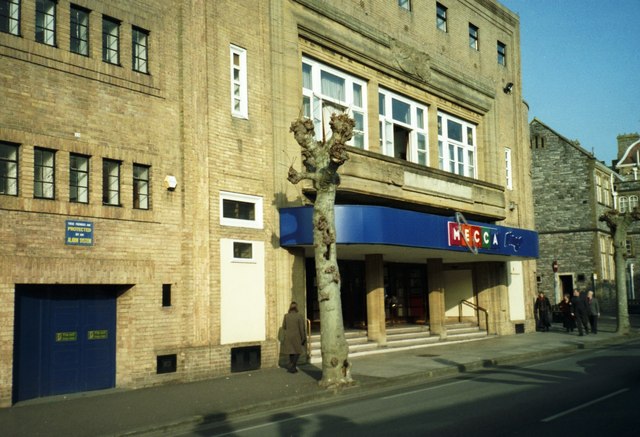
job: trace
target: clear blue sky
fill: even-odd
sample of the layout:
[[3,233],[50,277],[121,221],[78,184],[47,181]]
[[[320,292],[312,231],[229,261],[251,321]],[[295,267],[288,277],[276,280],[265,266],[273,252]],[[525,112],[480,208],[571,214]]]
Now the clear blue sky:
[[617,134],[640,132],[640,37],[638,31],[640,23],[640,0],[498,0],[506,7],[520,16],[523,95],[530,107],[529,119],[536,117],[560,134],[572,140],[578,139],[585,150],[594,152],[597,159],[609,165],[617,154]]

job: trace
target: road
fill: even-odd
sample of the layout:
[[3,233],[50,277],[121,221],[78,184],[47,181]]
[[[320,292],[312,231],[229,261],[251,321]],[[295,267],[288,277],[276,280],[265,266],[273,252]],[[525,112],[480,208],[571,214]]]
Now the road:
[[619,345],[585,351],[543,362],[535,362],[514,366],[504,366],[463,374],[434,382],[372,393],[347,400],[272,412],[220,423],[204,425],[172,434],[185,437],[210,436],[264,437],[269,436],[549,436],[623,436],[640,435],[640,340]]

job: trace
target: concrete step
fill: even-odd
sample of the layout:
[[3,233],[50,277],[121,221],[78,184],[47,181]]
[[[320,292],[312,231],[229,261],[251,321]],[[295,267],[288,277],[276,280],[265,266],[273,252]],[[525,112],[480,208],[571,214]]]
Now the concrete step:
[[[428,326],[419,325],[389,326],[386,330],[388,343],[384,346],[380,346],[375,342],[368,341],[367,332],[362,330],[346,331],[345,336],[349,345],[349,356],[360,356],[397,351],[451,342],[459,342],[479,340],[488,337],[487,332],[479,329],[478,325],[468,322],[446,324],[447,338],[442,341],[438,335],[432,335]],[[311,350],[310,363],[321,363],[320,334],[313,334],[311,338]]]

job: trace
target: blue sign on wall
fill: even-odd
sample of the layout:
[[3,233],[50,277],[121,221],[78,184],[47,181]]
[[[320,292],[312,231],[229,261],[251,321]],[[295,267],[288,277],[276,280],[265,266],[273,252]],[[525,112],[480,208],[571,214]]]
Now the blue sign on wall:
[[93,222],[68,220],[67,219],[65,229],[65,245],[88,246],[93,246]]

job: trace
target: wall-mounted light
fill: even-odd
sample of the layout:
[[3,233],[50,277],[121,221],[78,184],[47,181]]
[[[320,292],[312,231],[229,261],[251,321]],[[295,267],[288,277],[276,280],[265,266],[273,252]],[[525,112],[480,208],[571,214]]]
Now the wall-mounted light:
[[177,185],[177,181],[176,177],[171,175],[167,175],[164,180],[164,187],[169,191],[173,191],[176,189]]
[[509,204],[509,210],[512,211],[516,209],[517,205],[514,201],[510,201]]
[[512,82],[508,82],[503,89],[504,93],[507,94],[511,94],[513,89],[514,84]]

